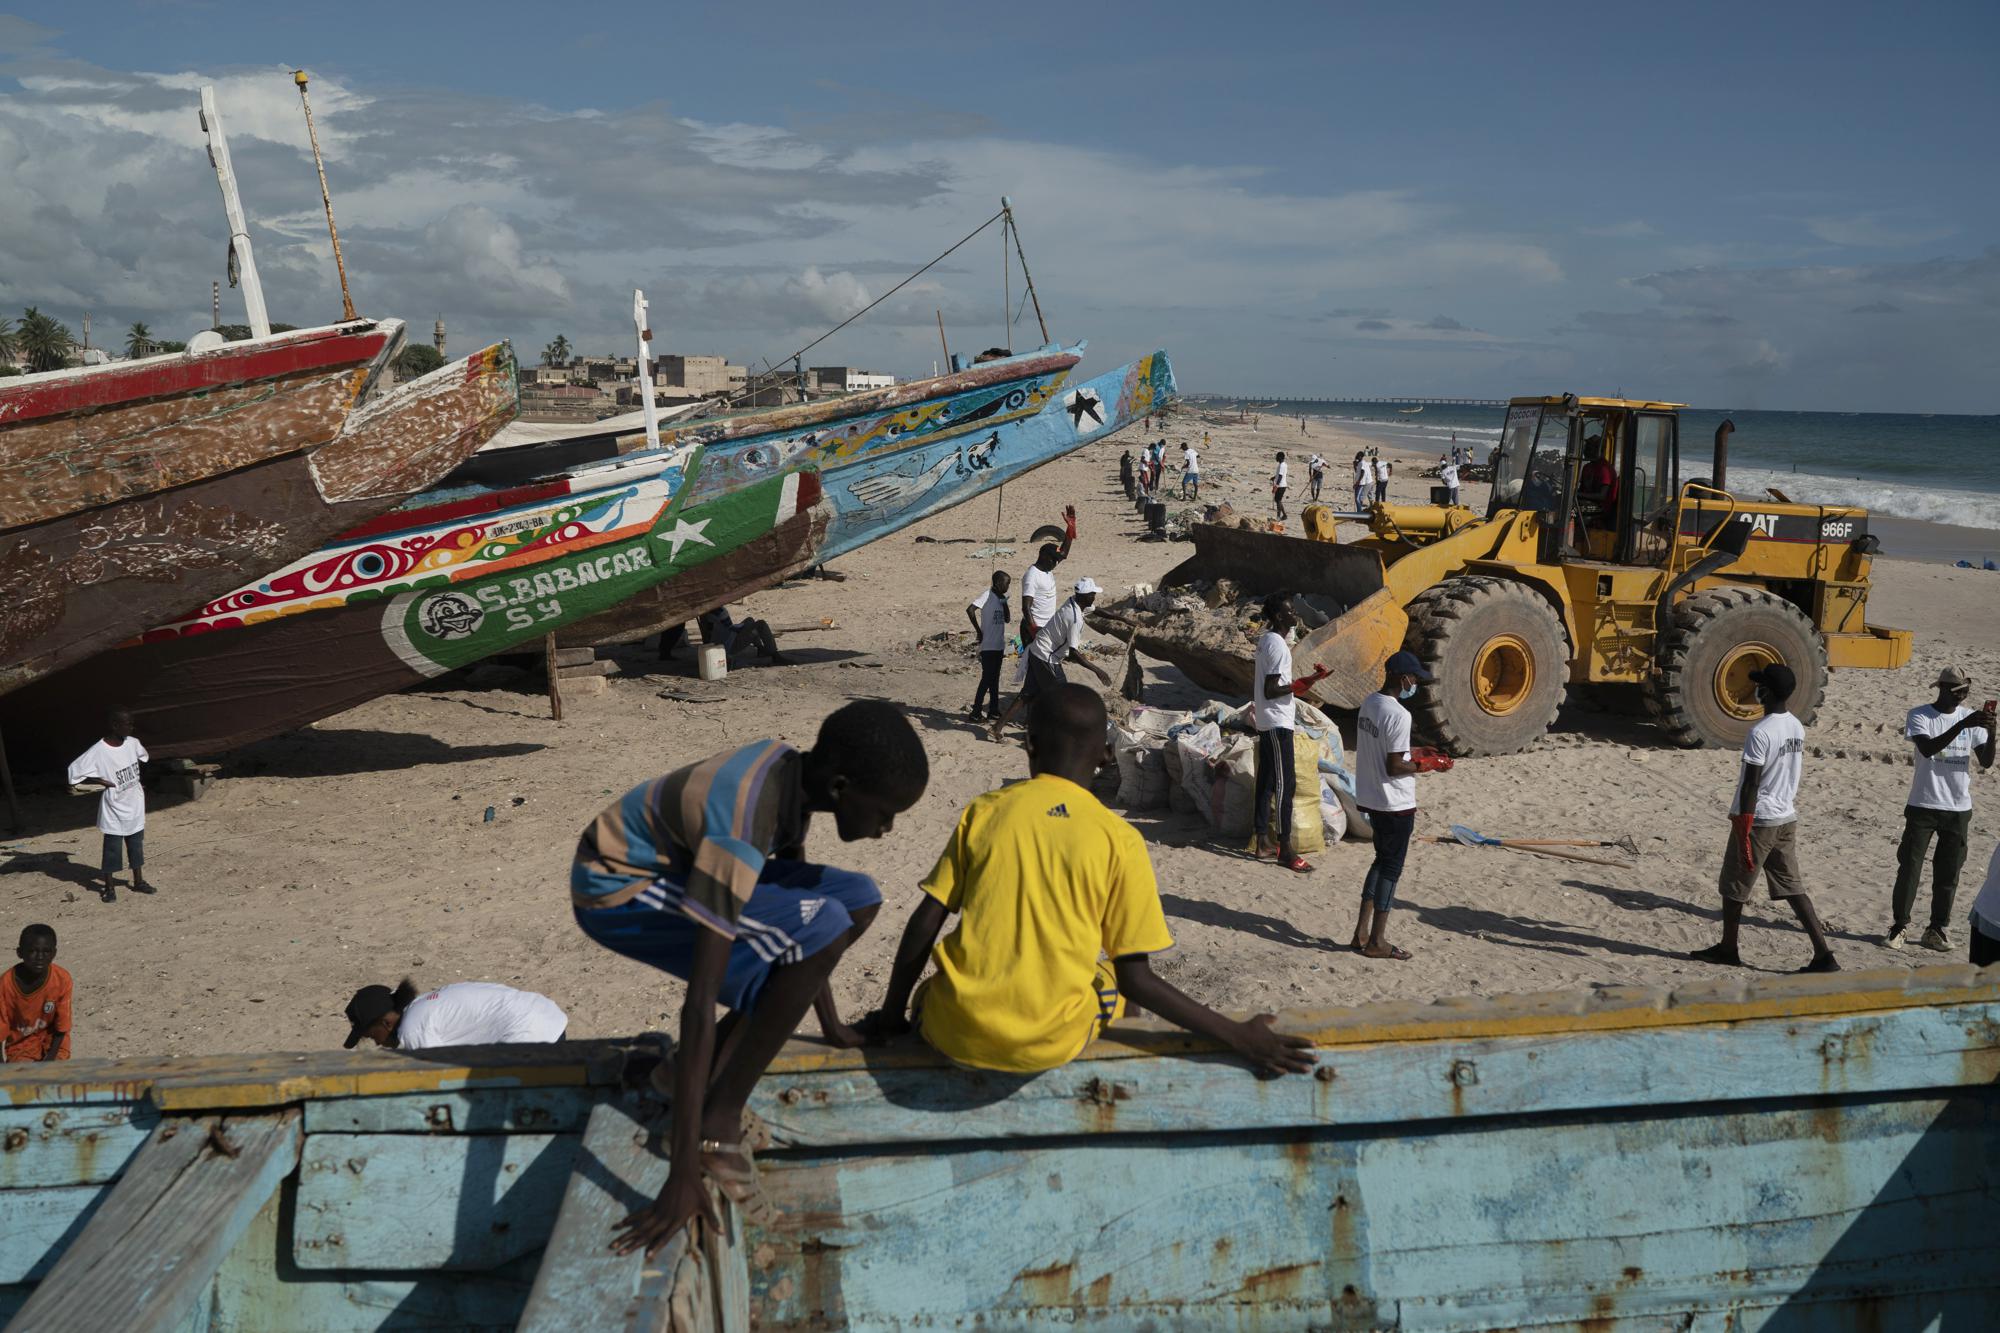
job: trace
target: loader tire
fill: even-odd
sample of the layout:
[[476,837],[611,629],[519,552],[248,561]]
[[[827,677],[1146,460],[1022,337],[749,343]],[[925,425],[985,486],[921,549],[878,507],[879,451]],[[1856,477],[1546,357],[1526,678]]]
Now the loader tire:
[[1546,733],[1555,720],[1565,694],[1570,655],[1567,634],[1552,605],[1532,588],[1506,579],[1462,575],[1439,584],[1411,601],[1405,647],[1416,654],[1433,674],[1433,682],[1421,684],[1410,705],[1417,734],[1455,756],[1499,755],[1523,750]]
[[1791,667],[1798,681],[1790,709],[1802,724],[1811,726],[1824,697],[1828,671],[1825,641],[1797,606],[1762,588],[1730,586],[1690,596],[1677,605],[1662,636],[1649,700],[1659,725],[1676,744],[1691,748],[1733,748],[1741,745],[1751,726],[1762,716],[1749,672],[1778,660]]

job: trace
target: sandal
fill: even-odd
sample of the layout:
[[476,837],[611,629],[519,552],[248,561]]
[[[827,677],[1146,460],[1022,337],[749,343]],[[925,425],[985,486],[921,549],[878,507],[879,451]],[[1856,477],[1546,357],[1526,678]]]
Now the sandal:
[[1371,953],[1365,948],[1361,951],[1364,957],[1380,960],[1407,961],[1411,960],[1413,956],[1409,951],[1396,946],[1390,945],[1382,953]]
[[1280,863],[1283,867],[1296,873],[1311,873],[1315,868],[1301,856],[1295,854],[1288,860],[1281,860]]
[[[715,1140],[703,1140],[700,1145],[705,1175],[752,1225],[767,1226],[776,1219],[777,1211],[761,1188],[761,1181],[751,1149],[743,1142],[726,1142]],[[717,1162],[728,1162],[733,1159],[741,1165],[718,1167]]]

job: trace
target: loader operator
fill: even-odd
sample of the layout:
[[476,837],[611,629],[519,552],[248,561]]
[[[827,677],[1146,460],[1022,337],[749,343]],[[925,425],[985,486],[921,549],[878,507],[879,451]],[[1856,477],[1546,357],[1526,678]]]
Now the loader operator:
[[1593,422],[1587,427],[1583,445],[1585,461],[1580,471],[1578,483],[1578,512],[1583,543],[1588,546],[1590,531],[1616,531],[1619,484],[1616,466],[1612,457],[1615,446],[1605,439],[1603,423]]

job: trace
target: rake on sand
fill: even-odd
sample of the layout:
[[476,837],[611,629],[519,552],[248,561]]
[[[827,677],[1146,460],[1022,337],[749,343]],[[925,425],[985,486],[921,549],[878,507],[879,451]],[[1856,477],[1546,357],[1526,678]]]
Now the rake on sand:
[[1506,839],[1487,836],[1464,825],[1452,825],[1449,838],[1436,838],[1438,842],[1454,841],[1467,846],[1493,846],[1592,864],[1630,868],[1625,862],[1582,854],[1567,848],[1615,848],[1633,856],[1640,854],[1637,845],[1629,835],[1613,840],[1553,839]]

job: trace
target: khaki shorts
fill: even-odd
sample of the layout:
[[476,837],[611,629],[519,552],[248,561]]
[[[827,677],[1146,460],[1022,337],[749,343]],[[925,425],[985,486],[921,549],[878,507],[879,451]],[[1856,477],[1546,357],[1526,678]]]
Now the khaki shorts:
[[1774,900],[1803,895],[1806,891],[1800,870],[1795,841],[1796,821],[1779,825],[1753,826],[1751,832],[1752,867],[1743,870],[1738,843],[1733,834],[1726,848],[1719,880],[1720,893],[1728,901],[1749,902],[1759,873],[1764,873],[1769,897]]

